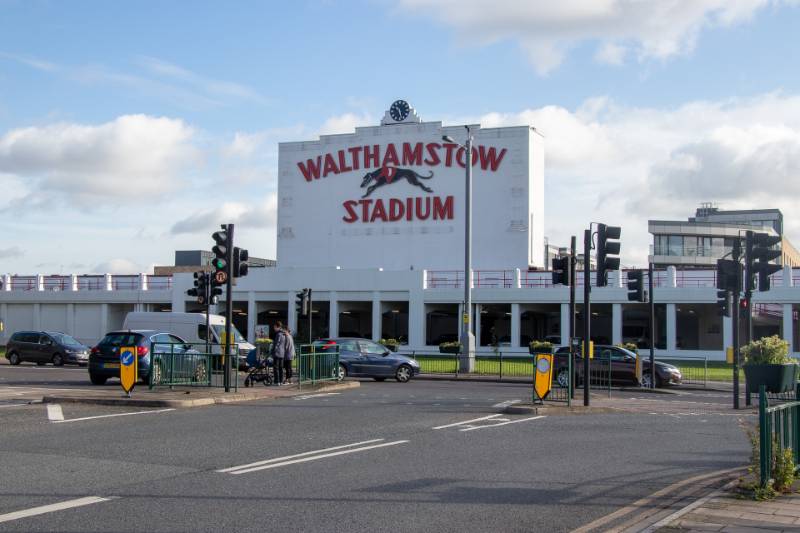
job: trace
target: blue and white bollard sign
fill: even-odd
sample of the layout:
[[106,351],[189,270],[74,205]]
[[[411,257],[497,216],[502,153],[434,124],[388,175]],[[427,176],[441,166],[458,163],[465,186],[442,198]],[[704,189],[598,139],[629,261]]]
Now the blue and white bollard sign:
[[131,391],[134,387],[138,376],[138,371],[137,348],[135,347],[120,347],[120,379],[123,390],[129,395]]

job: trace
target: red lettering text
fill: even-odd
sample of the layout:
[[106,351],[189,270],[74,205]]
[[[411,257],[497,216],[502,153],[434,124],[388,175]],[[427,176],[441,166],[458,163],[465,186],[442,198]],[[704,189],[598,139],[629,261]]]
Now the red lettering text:
[[303,164],[303,162],[298,162],[298,166],[306,181],[312,181],[312,179],[319,179],[320,177],[321,156],[318,156],[315,164],[312,159],[308,159],[306,165]]

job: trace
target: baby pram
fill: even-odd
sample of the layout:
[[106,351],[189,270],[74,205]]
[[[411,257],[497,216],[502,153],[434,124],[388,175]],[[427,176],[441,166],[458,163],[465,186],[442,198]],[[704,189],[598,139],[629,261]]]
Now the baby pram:
[[273,373],[273,360],[271,356],[264,355],[260,355],[258,349],[253,349],[248,354],[247,359],[248,369],[248,374],[244,381],[244,387],[249,387],[258,382],[262,382],[266,387],[274,383]]

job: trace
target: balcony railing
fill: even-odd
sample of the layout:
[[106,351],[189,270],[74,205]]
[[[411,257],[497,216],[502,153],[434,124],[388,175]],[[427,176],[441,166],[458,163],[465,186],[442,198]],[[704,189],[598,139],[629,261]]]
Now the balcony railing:
[[61,275],[39,276],[12,276],[0,277],[3,291],[48,291],[52,292],[122,290],[134,290],[165,291],[172,290],[172,276],[144,276],[138,275],[88,275],[66,276]]

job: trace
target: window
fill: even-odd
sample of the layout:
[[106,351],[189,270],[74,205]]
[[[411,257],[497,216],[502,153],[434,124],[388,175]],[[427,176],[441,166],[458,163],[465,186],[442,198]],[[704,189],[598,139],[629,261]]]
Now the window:
[[373,342],[365,341],[358,341],[362,352],[371,355],[381,355],[385,354],[387,349],[383,346]]
[[679,235],[669,235],[668,245],[668,249],[669,253],[666,255],[675,256],[683,256],[683,237]]
[[102,340],[100,344],[115,346],[131,346],[138,345],[143,335],[133,333],[121,332],[119,333],[113,333],[109,334]]

